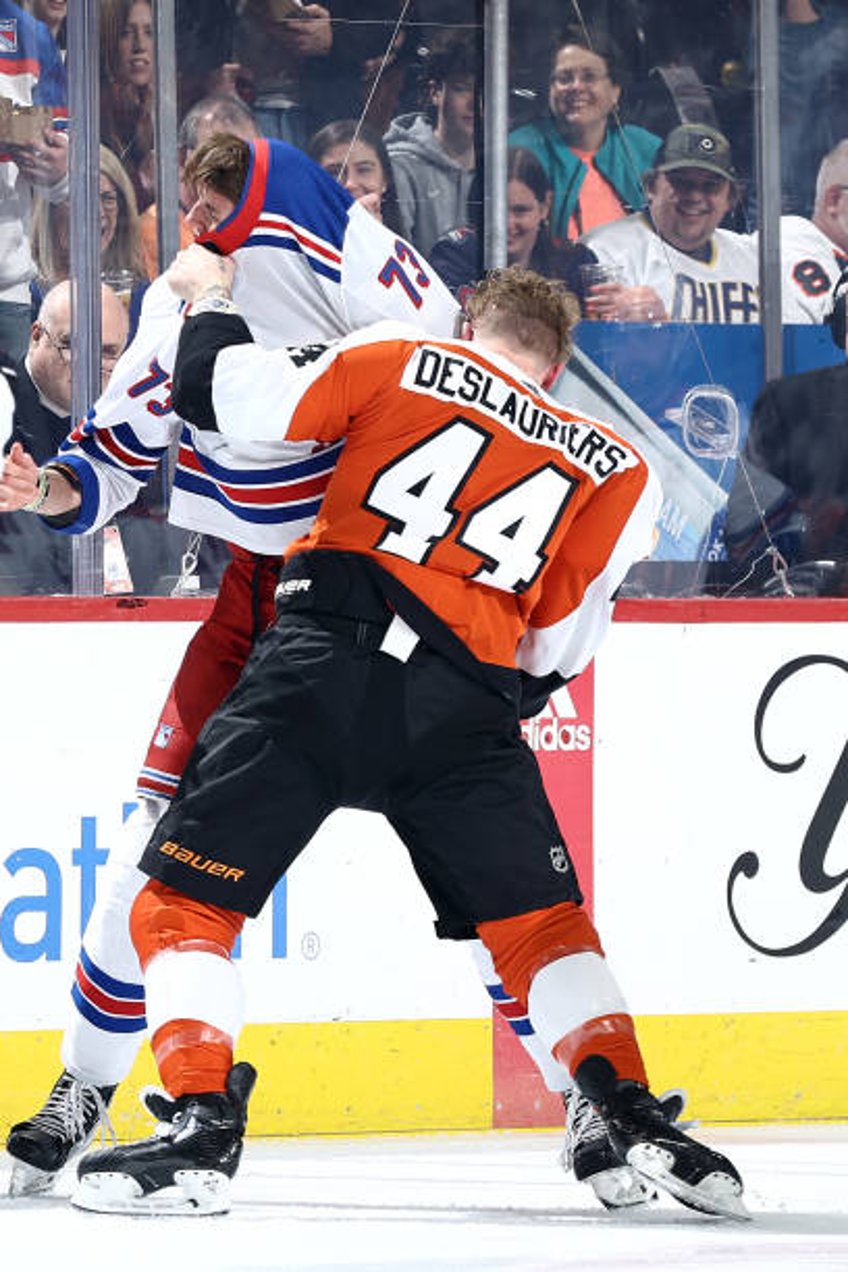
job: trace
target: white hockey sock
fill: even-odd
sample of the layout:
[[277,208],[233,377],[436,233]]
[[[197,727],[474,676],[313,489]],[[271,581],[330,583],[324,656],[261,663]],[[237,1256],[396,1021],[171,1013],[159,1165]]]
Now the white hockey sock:
[[243,996],[239,972],[232,959],[209,951],[176,947],[164,950],[152,958],[147,966],[145,978],[150,1036],[170,1021],[181,1020],[200,1021],[232,1040],[234,1045],[243,1024]]
[[573,1084],[566,1068],[556,1061],[548,1048],[535,1031],[528,1014],[522,1005],[507,993],[497,973],[490,952],[480,939],[468,942],[469,948],[485,986],[497,1009],[507,1021],[518,1039],[538,1069],[547,1088],[551,1092],[558,1093],[570,1088]]
[[627,1004],[604,958],[595,952],[586,951],[559,958],[543,966],[532,979],[528,996],[528,1007],[531,1023],[549,1052],[563,1039],[577,1032],[589,1021],[628,1013]]
[[144,798],[126,821],[104,869],[99,874],[96,901],[85,930],[71,993],[72,1004],[62,1041],[61,1054],[63,1066],[80,1079],[98,1086],[117,1085],[128,1075],[145,1034],[145,997],[140,965],[129,934],[129,915],[137,894],[148,878],[135,866],[167,802]]

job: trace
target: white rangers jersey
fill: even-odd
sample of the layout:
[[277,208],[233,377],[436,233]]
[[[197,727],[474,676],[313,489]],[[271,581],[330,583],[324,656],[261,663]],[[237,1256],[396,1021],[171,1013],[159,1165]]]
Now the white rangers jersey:
[[[170,378],[181,327],[183,305],[161,278],[146,293],[136,337],[116,366],[106,391],[65,442],[57,458],[74,469],[81,483],[82,503],[76,519],[62,531],[76,534],[101,527],[132,501],[170,449],[174,471],[169,520],[177,526],[214,535],[254,552],[275,556],[308,527],[317,511],[341,445],[328,446],[309,442],[235,445],[218,434],[197,430],[177,417],[170,402]],[[202,239],[237,259],[233,294],[257,341],[267,347],[330,341],[379,318],[400,318],[441,334],[452,334],[458,310],[453,297],[415,251],[356,204],[341,186],[299,150],[283,142],[263,140],[253,143],[251,164],[242,199],[230,218]]]
[[625,286],[652,286],[662,300],[670,321],[701,323],[755,323],[759,321],[758,260],[756,247],[749,236],[718,228],[713,235],[708,259],[701,260],[678,250],[658,235],[646,213],[639,213],[594,229],[581,239],[594,253],[601,263],[615,264],[623,269]]

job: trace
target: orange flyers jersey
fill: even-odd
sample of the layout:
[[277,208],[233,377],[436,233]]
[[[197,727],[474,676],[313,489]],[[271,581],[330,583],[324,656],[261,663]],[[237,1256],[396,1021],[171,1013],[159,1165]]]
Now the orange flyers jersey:
[[239,345],[223,349],[215,363],[212,400],[221,432],[266,441],[311,439],[344,443],[312,531],[290,549],[325,548],[366,553],[399,578],[484,661],[541,674],[554,670],[573,675],[589,662],[611,616],[612,597],[632,562],[651,553],[660,486],[639,452],[604,425],[565,410],[514,365],[472,342],[428,339],[398,324],[382,323],[348,337],[305,366],[296,352]]

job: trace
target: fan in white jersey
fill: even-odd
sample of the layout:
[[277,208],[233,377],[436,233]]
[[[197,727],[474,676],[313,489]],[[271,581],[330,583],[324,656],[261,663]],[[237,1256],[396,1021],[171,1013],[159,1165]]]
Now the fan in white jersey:
[[758,257],[752,238],[719,227],[735,201],[737,189],[729,142],[719,131],[700,124],[685,124],[674,129],[667,137],[655,168],[644,176],[648,210],[597,228],[582,238],[600,263],[617,265],[623,281],[596,285],[586,298],[586,308],[592,317],[605,320],[751,324],[759,322]]
[[819,166],[812,219],[787,215],[781,218],[780,228],[783,323],[826,323],[832,314],[834,289],[848,263],[848,140],[843,140],[826,155]]

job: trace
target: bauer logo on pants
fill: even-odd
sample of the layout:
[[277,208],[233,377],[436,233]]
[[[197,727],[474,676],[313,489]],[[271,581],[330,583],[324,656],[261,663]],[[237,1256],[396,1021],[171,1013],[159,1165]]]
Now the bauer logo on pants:
[[171,841],[167,841],[160,846],[159,851],[163,854],[199,872],[240,883],[245,874],[245,870],[233,867],[224,862],[216,861]]

